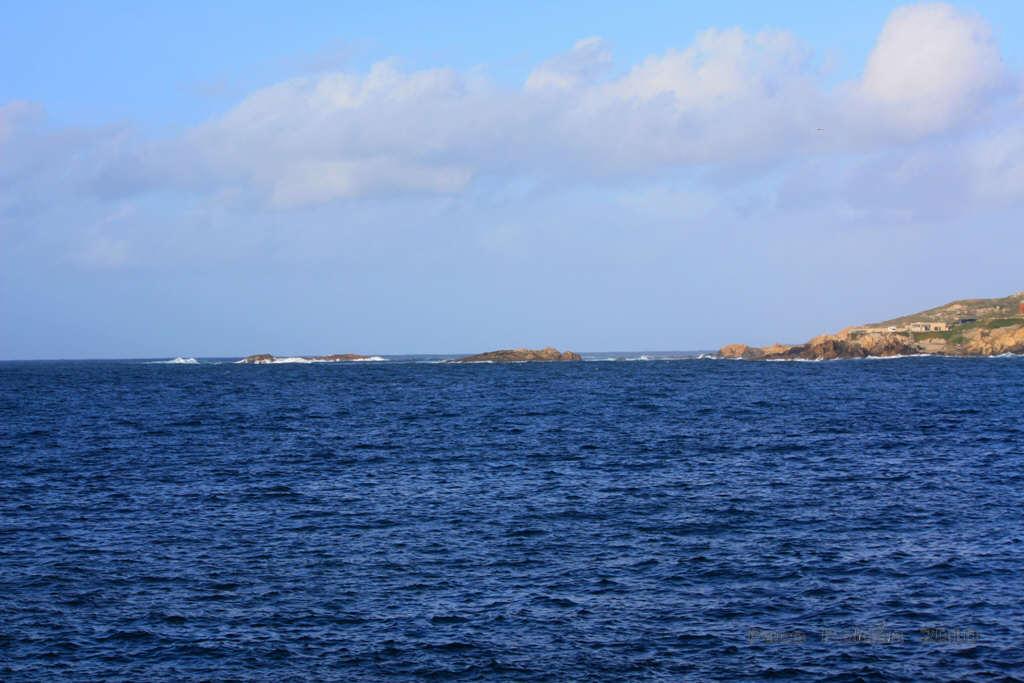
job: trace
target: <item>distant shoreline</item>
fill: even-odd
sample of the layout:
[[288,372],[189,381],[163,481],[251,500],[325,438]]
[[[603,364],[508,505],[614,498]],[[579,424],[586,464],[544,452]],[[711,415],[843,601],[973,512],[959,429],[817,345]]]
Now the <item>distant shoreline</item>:
[[931,356],[960,357],[998,357],[1003,355],[1024,353],[1024,291],[997,299],[968,299],[955,301],[935,308],[883,322],[846,328],[837,333],[820,335],[802,344],[774,344],[760,348],[743,344],[729,344],[718,351],[721,357],[749,360],[823,360],[880,357]]
[[[920,353],[901,355],[877,355],[825,358],[786,357],[782,358],[749,358],[726,356],[712,350],[699,351],[661,352],[581,352],[581,363],[585,364],[606,362],[621,363],[712,361],[813,362],[861,360],[942,359],[992,359],[1024,357],[1024,351],[984,355],[976,354],[944,354]],[[240,365],[238,356],[199,356],[195,357],[104,358],[38,359],[2,359],[0,364],[11,365],[41,363],[106,363],[131,365],[182,366]],[[459,354],[387,354],[372,362],[281,362],[267,365],[282,366],[298,365],[302,366],[325,365],[375,366],[409,364],[462,366],[473,365],[508,365],[531,364],[550,365],[550,362],[528,361],[510,361],[504,362],[484,361],[458,362]]]

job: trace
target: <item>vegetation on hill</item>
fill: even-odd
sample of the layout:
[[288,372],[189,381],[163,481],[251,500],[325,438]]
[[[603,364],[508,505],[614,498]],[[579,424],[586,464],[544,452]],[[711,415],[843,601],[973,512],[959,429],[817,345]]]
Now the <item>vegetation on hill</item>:
[[875,324],[871,327],[901,326],[916,322],[943,322],[954,324],[963,319],[989,320],[994,319],[1021,319],[1019,305],[1024,299],[1024,291],[1010,296],[991,299],[969,299],[954,301],[938,307]]

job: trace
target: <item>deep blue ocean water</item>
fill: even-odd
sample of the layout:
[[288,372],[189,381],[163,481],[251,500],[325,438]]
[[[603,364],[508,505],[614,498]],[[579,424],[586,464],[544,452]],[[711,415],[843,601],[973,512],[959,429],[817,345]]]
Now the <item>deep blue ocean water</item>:
[[460,680],[1021,680],[1024,670],[1024,358],[907,360],[774,363],[697,360],[465,366],[406,362],[268,366],[151,364],[130,362],[0,362],[0,680],[249,680],[455,679]]

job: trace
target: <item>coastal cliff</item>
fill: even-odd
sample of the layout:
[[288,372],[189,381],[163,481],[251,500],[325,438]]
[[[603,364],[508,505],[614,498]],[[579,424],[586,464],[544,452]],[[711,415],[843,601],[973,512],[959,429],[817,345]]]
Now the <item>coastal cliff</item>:
[[719,355],[724,358],[755,360],[828,360],[842,358],[887,357],[906,355],[989,356],[1010,353],[1024,353],[1024,291],[1014,295],[997,299],[975,299],[955,301],[940,307],[879,323],[847,328],[837,333],[820,335],[802,344],[776,344],[765,347],[754,347],[743,344],[731,344],[720,349]]
[[515,349],[498,350],[459,358],[453,362],[462,363],[482,363],[486,362],[499,363],[505,362],[568,361],[582,361],[580,354],[570,351],[561,352],[554,348],[549,347],[544,349],[537,350],[521,348]]
[[375,357],[356,354],[335,354],[316,356],[276,357],[270,354],[254,354],[235,362],[241,364],[275,364],[293,362],[291,363],[337,362],[362,361],[371,359]]

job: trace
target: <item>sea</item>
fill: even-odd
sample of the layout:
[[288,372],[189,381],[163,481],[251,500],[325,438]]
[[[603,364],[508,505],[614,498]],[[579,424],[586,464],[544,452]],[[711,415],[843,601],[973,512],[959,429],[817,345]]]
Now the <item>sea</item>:
[[820,362],[746,362],[683,354],[589,354],[585,362],[460,365],[441,357],[384,357],[379,362],[241,365],[222,359],[0,362],[0,680],[489,681],[1012,681],[1024,679],[1024,357],[867,359]]

